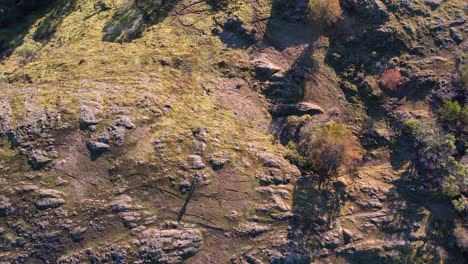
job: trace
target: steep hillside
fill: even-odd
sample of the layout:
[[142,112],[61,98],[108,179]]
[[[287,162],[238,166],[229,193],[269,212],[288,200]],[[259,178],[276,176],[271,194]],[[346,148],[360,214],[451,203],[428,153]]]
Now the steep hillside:
[[466,141],[468,68],[467,64],[468,6],[464,1],[322,0],[91,0],[3,1],[0,10],[0,263],[435,263],[465,263],[468,258]]

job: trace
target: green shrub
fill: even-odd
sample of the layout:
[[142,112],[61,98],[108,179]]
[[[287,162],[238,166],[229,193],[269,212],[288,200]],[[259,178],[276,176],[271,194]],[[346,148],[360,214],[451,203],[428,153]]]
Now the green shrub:
[[[456,147],[456,143],[455,145],[456,140],[455,136],[452,134],[449,134],[445,135],[445,142],[444,142],[446,146],[448,151],[449,151],[453,154],[454,151],[455,153]],[[449,158],[453,157],[451,156],[447,157]]]
[[450,171],[451,175],[453,175],[457,181],[462,182],[466,182],[468,179],[468,168],[461,163],[457,161],[454,157],[449,157],[449,161],[448,164]]
[[403,126],[404,133],[410,137],[412,142],[412,147],[416,153],[415,158],[412,162],[418,174],[429,178],[434,177],[444,177],[452,173],[447,172],[450,164],[450,159],[455,151],[455,137],[450,134],[447,135],[436,126],[438,125],[431,123],[425,123],[419,122],[413,119],[408,119]]
[[440,117],[442,121],[452,124],[457,125],[462,127],[468,124],[468,106],[461,107],[461,105],[456,101],[445,101],[443,104],[440,114]]
[[454,176],[450,175],[445,179],[443,184],[442,185],[442,190],[443,194],[450,198],[458,196],[460,193],[460,189],[456,184],[456,179]]
[[8,82],[8,79],[4,72],[1,72],[0,75],[0,82]]
[[461,111],[460,114],[460,121],[462,126],[468,125],[468,106],[464,106]]
[[452,200],[452,203],[454,207],[457,211],[461,213],[462,212],[464,211],[466,206],[463,197],[460,197],[460,198]]
[[443,104],[441,114],[441,119],[446,122],[452,122],[456,123],[459,120],[461,111],[462,109],[460,105],[457,101],[452,102],[450,101],[445,101]]
[[295,165],[299,167],[299,168],[303,168],[305,165],[305,157],[304,157],[298,152],[296,148],[296,144],[294,142],[290,141],[287,146],[288,149],[284,156],[290,163]]
[[42,47],[41,43],[31,40],[26,42],[22,45],[16,49],[16,54],[22,58],[22,63],[28,62],[32,60],[36,57],[38,52],[41,48]]
[[410,118],[404,122],[404,130],[407,134],[411,135],[415,135],[420,124],[419,121],[413,118]]
[[462,68],[460,79],[461,84],[464,88],[468,88],[468,65],[464,65],[464,67]]

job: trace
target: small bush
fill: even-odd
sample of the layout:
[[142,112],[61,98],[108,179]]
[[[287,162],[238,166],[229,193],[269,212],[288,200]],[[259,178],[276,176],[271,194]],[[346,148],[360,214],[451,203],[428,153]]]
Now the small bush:
[[404,122],[404,130],[407,134],[411,135],[415,135],[420,124],[419,121],[413,118],[410,118]]
[[354,172],[362,159],[362,149],[358,140],[345,125],[330,121],[316,131],[310,131],[306,132],[304,139],[301,144],[300,150],[305,159],[306,168],[316,173],[324,180],[337,175],[340,169],[349,172]]
[[460,193],[460,189],[456,184],[456,179],[455,177],[450,175],[445,179],[443,184],[442,186],[442,190],[443,194],[450,198],[458,196]]
[[460,114],[460,121],[462,126],[468,125],[468,106],[465,105],[461,111]]
[[444,101],[442,108],[440,112],[440,117],[442,121],[447,123],[452,124],[463,127],[464,126],[468,123],[468,106],[461,107],[461,106],[458,101]]
[[42,47],[41,43],[31,40],[27,42],[26,42],[22,45],[16,49],[16,54],[22,58],[21,62],[24,63],[28,62],[32,60],[36,57],[38,52],[41,48]]
[[392,91],[396,90],[402,79],[402,77],[400,71],[393,69],[389,69],[384,72],[379,79],[379,82],[382,87]]
[[405,123],[403,129],[404,133],[411,138],[412,143],[412,147],[416,153],[416,157],[413,161],[414,167],[419,174],[428,178],[435,177],[444,177],[452,173],[445,174],[440,173],[447,171],[447,167],[450,162],[450,157],[455,153],[455,137],[450,134],[446,135],[436,124],[419,122],[413,119],[408,119]]
[[460,105],[457,101],[452,102],[450,101],[445,101],[443,104],[441,113],[441,117],[443,121],[450,122],[456,122],[458,121],[460,116],[461,110],[462,109]]
[[438,190],[442,195],[453,201],[455,207],[459,207],[457,211],[464,210],[464,204],[462,210],[460,204],[463,199],[453,200],[460,196],[462,188],[467,184],[468,178],[468,169],[453,156],[456,152],[456,137],[452,134],[445,134],[435,123],[423,123],[413,119],[407,119],[403,126],[403,132],[410,140],[410,147],[415,151],[414,159],[411,160],[413,167],[417,172],[418,177],[433,188]]
[[327,27],[337,22],[340,18],[343,12],[341,8],[339,0],[309,0],[308,6],[307,19],[312,23],[323,27]]
[[462,184],[468,184],[466,181],[468,181],[468,167],[467,167],[462,163],[458,161],[453,157],[449,157],[449,161],[448,164],[450,168],[451,175],[453,175],[456,179],[457,181],[462,182],[464,183]]
[[465,210],[466,206],[465,201],[462,196],[461,198],[460,196],[460,198],[452,200],[452,203],[454,207],[457,211],[461,213]]
[[303,168],[305,165],[305,158],[298,152],[296,148],[296,144],[294,142],[290,141],[287,146],[288,149],[284,156],[290,163],[299,167],[299,168]]
[[4,72],[1,72],[0,75],[0,83],[3,82],[5,83],[8,82],[8,79]]
[[461,73],[460,74],[460,80],[462,87],[467,88],[468,88],[468,65],[465,65],[462,69]]

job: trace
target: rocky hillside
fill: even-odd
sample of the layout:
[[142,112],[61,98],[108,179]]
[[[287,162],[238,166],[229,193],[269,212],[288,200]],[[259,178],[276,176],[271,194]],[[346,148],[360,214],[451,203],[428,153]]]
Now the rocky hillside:
[[0,263],[466,263],[468,256],[468,180],[466,147],[468,116],[468,4],[462,0],[151,0],[88,0],[12,1],[0,1]]

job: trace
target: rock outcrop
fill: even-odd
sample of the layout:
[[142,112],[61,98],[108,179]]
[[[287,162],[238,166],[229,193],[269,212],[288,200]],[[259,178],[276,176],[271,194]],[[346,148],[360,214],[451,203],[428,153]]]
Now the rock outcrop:
[[111,246],[100,248],[88,249],[83,252],[74,253],[60,258],[57,263],[66,264],[89,262],[87,261],[103,263],[110,262],[125,263],[129,262],[138,263],[155,263],[172,264],[181,263],[186,259],[203,249],[202,237],[200,230],[189,228],[184,228],[168,229],[150,228],[137,233],[131,245],[119,243]]
[[294,115],[296,116],[300,116],[308,114],[309,115],[314,115],[321,114],[323,113],[323,109],[319,106],[315,104],[311,103],[307,103],[303,102],[305,103],[277,105],[271,111],[273,117],[275,118]]

